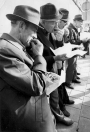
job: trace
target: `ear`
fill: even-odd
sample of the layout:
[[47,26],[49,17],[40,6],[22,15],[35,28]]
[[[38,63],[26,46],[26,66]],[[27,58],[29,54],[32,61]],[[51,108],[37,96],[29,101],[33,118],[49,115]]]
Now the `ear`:
[[19,21],[19,30],[21,31],[25,30],[26,26],[24,21]]
[[44,20],[43,23],[45,25],[49,24],[47,23],[49,22]]

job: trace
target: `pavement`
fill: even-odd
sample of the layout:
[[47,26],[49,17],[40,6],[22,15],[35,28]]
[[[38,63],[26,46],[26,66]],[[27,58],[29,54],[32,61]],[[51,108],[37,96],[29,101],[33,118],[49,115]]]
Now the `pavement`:
[[57,131],[60,132],[90,132],[90,55],[86,55],[86,58],[79,58],[78,61],[78,72],[81,74],[79,75],[81,83],[79,84],[75,84],[75,83],[73,84],[74,88],[73,90],[67,88],[67,93],[68,91],[69,98],[75,101],[75,104],[73,105],[67,105],[66,108],[70,113],[70,117],[74,122],[72,126],[67,126],[59,124],[57,124]]

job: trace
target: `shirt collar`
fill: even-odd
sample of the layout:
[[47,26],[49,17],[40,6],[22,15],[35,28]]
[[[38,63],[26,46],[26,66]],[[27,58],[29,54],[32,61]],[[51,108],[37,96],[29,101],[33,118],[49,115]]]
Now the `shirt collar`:
[[6,39],[7,40],[20,49],[23,50],[25,49],[25,46],[17,39],[10,35],[6,33],[5,34],[4,32],[0,38],[2,39]]

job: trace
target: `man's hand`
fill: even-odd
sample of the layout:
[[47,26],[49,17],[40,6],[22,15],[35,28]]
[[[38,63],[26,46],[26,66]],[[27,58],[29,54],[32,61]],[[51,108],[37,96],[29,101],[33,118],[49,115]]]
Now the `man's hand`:
[[54,60],[57,61],[63,61],[68,59],[67,55],[65,54],[60,55],[54,56]]
[[84,50],[84,48],[83,44],[81,44],[79,49],[82,50]]
[[31,48],[32,46],[31,50],[32,50],[34,55],[36,56],[37,55],[42,55],[43,53],[43,45],[39,40],[35,38],[36,39],[32,39],[31,42]]
[[54,34],[56,38],[56,40],[61,41],[62,41],[64,33],[64,31],[59,29],[60,28],[56,28],[55,30],[54,28]]
[[82,38],[82,42],[87,42],[88,40],[88,38],[84,38],[83,40]]
[[69,29],[68,28],[64,28],[64,34],[65,36],[69,36]]

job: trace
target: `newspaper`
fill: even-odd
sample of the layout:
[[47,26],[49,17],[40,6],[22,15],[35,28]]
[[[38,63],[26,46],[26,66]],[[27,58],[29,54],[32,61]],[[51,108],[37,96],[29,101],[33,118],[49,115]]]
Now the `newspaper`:
[[48,95],[56,89],[61,85],[61,80],[60,82],[61,78],[61,77],[55,73],[51,72],[47,72],[45,73],[46,79],[46,85],[45,90],[47,95]]
[[55,55],[60,55],[67,54],[72,51],[70,50],[72,49],[67,49],[66,46],[62,46],[64,47],[60,47],[54,50],[50,47],[50,48]]
[[[61,55],[66,54],[66,57],[71,58],[76,55],[82,56],[86,54],[88,52],[86,51],[81,50],[83,49],[78,49],[82,47],[81,46],[68,44],[64,44],[66,45],[62,47],[60,47],[54,50],[50,47],[50,48],[55,55],[58,56],[56,55]],[[79,48],[77,49],[72,51],[73,48]]]
[[90,32],[81,32],[80,35],[80,40],[90,39]]
[[70,51],[72,52],[68,55],[66,56],[70,58],[71,58],[76,55],[82,56],[86,54],[88,52],[86,51],[85,51],[77,49],[78,50]]

